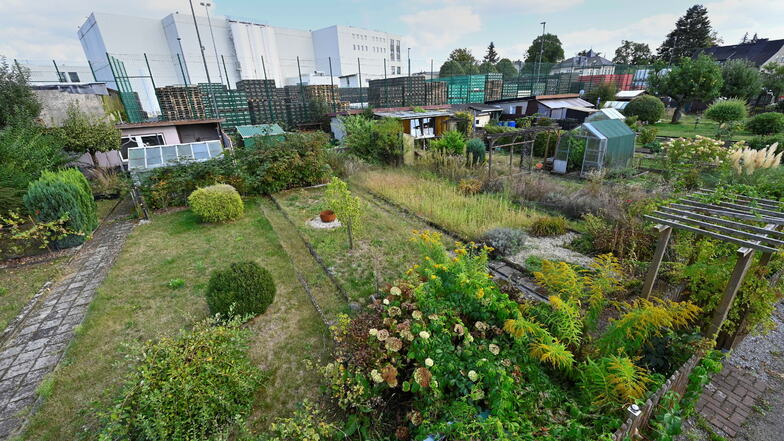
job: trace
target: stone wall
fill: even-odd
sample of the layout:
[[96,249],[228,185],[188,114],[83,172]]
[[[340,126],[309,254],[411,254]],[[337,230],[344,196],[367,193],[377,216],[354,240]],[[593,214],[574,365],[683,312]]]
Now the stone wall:
[[34,90],[35,93],[42,105],[40,117],[44,124],[48,127],[56,127],[61,126],[67,115],[67,110],[70,104],[74,103],[85,113],[101,118],[106,116],[101,95],[87,94],[78,94],[57,90]]

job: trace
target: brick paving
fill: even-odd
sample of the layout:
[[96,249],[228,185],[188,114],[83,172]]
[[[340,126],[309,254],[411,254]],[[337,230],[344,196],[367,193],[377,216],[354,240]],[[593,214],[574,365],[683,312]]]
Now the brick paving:
[[0,341],[0,440],[9,438],[20,431],[39,397],[36,390],[46,376],[54,370],[64,353],[74,334],[75,329],[83,320],[97,289],[113,264],[128,234],[133,228],[133,222],[120,220],[103,224],[94,234],[94,238],[84,245],[68,264],[63,277],[43,290],[11,325]]
[[707,385],[703,394],[697,405],[697,410],[719,433],[729,438],[734,438],[753,410],[754,405],[767,388],[767,383],[764,379],[753,374],[730,363],[725,363],[723,370],[712,378],[711,382]]

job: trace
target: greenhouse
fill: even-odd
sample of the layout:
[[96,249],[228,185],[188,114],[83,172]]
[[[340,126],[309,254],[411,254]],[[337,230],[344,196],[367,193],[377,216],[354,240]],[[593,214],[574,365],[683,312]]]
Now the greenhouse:
[[622,120],[610,119],[609,120],[597,121],[584,123],[577,131],[587,137],[581,172],[581,176],[595,170],[602,170],[606,168],[613,169],[629,167],[634,154],[636,134]]
[[204,161],[221,156],[223,149],[220,141],[210,141],[169,145],[128,148],[128,167],[130,171],[137,172],[159,167],[174,165],[185,162],[194,161]]

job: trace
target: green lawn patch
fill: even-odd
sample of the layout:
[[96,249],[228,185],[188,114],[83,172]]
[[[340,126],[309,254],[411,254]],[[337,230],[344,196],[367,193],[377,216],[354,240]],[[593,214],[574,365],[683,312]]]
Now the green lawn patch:
[[[264,390],[259,393],[252,418],[260,427],[266,427],[272,417],[290,412],[301,399],[316,396],[318,392],[318,376],[305,367],[307,361],[328,354],[329,340],[324,326],[297,279],[290,260],[256,201],[247,202],[246,215],[234,222],[216,225],[200,223],[190,210],[155,216],[150,224],[137,226],[129,237],[116,263],[99,289],[86,318],[60,366],[54,373],[49,397],[33,417],[22,439],[37,440],[57,440],[96,439],[99,424],[93,409],[107,409],[129,369],[125,355],[133,347],[146,340],[175,335],[180,328],[187,328],[207,315],[204,291],[211,271],[236,261],[253,259],[269,270],[277,286],[277,296],[267,312],[246,324],[253,332],[249,356],[271,376]],[[170,289],[170,282],[176,279],[184,281],[179,289]]]
[[8,324],[40,289],[44,283],[53,279],[58,275],[67,258],[61,257],[51,261],[42,263],[25,265],[21,267],[0,269],[0,330],[5,329]]

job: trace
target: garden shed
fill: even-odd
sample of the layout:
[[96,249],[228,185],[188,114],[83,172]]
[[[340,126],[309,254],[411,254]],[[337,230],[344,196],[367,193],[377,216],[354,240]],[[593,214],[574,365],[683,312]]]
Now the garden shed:
[[578,130],[582,135],[587,136],[581,174],[596,170],[620,168],[629,167],[634,154],[636,133],[621,120],[610,119],[602,121],[585,122]]
[[256,137],[270,137],[276,141],[281,141],[285,140],[285,131],[277,124],[261,124],[237,126],[236,128],[239,135],[242,139],[245,147],[256,147]]

